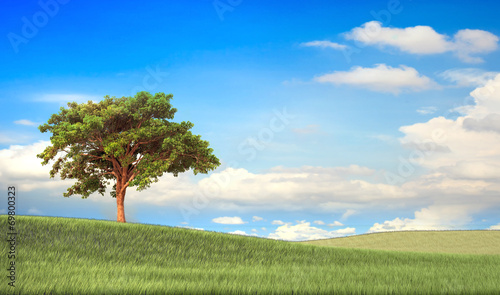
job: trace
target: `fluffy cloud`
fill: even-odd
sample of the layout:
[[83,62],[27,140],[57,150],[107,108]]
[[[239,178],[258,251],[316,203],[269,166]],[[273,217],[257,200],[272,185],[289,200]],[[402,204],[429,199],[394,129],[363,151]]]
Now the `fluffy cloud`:
[[500,222],[499,224],[490,226],[488,229],[493,230],[500,230]]
[[236,217],[236,216],[234,217],[220,217],[212,219],[213,222],[221,224],[244,224],[248,222],[244,222],[240,217]]
[[333,73],[323,75],[315,78],[314,80],[321,83],[346,84],[369,89],[373,91],[398,94],[404,91],[420,91],[438,87],[438,85],[428,77],[421,75],[413,68],[402,65],[398,68],[394,68],[383,64],[379,64],[372,68],[354,67],[349,71],[337,71]]
[[255,233],[251,234],[247,234],[245,231],[237,230],[236,231],[230,232],[227,233],[232,234],[239,235],[250,236],[259,236]]
[[493,34],[482,30],[473,30],[467,29],[458,31],[452,38],[446,35],[437,33],[434,29],[428,26],[419,26],[403,28],[390,28],[382,27],[381,23],[377,21],[371,21],[353,29],[344,35],[346,39],[355,40],[363,43],[367,45],[372,45],[389,46],[397,48],[402,51],[413,54],[437,54],[447,52],[453,52],[460,59],[465,62],[472,63],[483,62],[481,58],[472,55],[485,54],[494,51],[498,48],[498,42],[499,38]]
[[452,229],[465,225],[471,221],[470,213],[479,211],[479,206],[461,205],[446,204],[444,205],[433,205],[415,212],[415,219],[404,218],[406,219],[395,218],[394,220],[386,221],[380,224],[376,223],[370,228],[368,232],[398,231],[411,230],[441,230]]
[[345,45],[340,44],[328,41],[310,41],[312,42],[301,43],[302,46],[311,47],[330,48],[338,50],[343,50],[347,48],[347,46]]
[[414,196],[411,192],[404,191],[394,186],[381,183],[372,183],[364,180],[354,179],[357,175],[371,175],[374,171],[365,167],[353,165],[346,167],[327,168],[306,166],[299,168],[292,168],[276,167],[265,173],[257,174],[251,173],[242,168],[238,169],[228,168],[219,173],[215,173],[199,182],[200,191],[205,192],[210,204],[240,204],[232,209],[261,210],[277,209],[286,211],[307,210],[339,210],[339,206],[332,202],[363,203],[371,201],[371,205],[390,199],[410,198]]
[[464,69],[453,69],[447,70],[439,74],[439,76],[455,84],[456,86],[465,87],[471,86],[478,87],[484,86],[488,81],[494,79],[498,72],[488,72],[480,69],[474,68],[466,68]]
[[[62,181],[50,180],[50,171],[52,168],[52,162],[44,166],[41,165],[42,159],[37,158],[36,155],[42,153],[46,147],[50,145],[50,142],[44,141],[40,141],[30,145],[12,145],[7,149],[0,150],[0,164],[2,168],[0,171],[0,175],[4,181],[14,181],[23,186],[23,191],[30,191],[37,188],[48,188],[59,187],[67,185],[72,185],[73,181]],[[63,153],[59,153],[58,156],[63,156]]]
[[317,220],[312,222],[315,224],[322,225],[326,225],[324,224],[326,223],[320,220]]
[[253,216],[252,219],[253,222],[255,222],[263,220],[263,218],[258,216]]
[[333,231],[328,231],[318,228],[310,226],[310,222],[302,222],[298,224],[293,226],[287,224],[279,227],[272,233],[268,237],[272,239],[277,239],[291,241],[301,241],[310,240],[325,239],[330,238],[339,237],[351,234],[355,234],[355,228],[349,228],[341,229]]
[[416,147],[413,153],[414,157],[413,162],[417,165],[433,170],[435,174],[429,174],[424,182],[430,183],[431,178],[436,186],[442,186],[447,183],[451,185],[458,185],[457,189],[466,185],[471,189],[486,189],[489,185],[483,182],[498,177],[500,173],[500,75],[496,75],[495,80],[491,80],[484,85],[471,92],[476,104],[463,109],[463,115],[453,120],[442,117],[437,117],[425,122],[401,127],[400,131],[406,135],[399,140],[403,145]]
[[336,226],[344,226],[344,224],[343,224],[338,221],[334,221],[333,223],[327,225],[331,227]]

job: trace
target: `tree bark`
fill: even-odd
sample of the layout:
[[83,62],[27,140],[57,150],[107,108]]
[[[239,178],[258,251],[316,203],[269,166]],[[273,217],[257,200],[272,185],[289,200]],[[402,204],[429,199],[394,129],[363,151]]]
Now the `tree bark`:
[[117,207],[117,222],[119,222],[126,223],[124,209],[124,201],[126,188],[124,188],[121,182],[122,181],[117,181],[116,191]]
[[125,193],[124,191],[120,193],[117,193],[117,222],[119,222],[126,223],[124,209],[124,201]]

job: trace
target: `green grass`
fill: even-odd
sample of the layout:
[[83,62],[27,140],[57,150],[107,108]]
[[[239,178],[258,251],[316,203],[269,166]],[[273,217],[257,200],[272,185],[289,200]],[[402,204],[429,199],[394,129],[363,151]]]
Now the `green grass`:
[[[373,294],[500,294],[500,255],[479,255],[405,252],[313,246],[305,244],[161,226],[134,224],[121,224],[114,222],[67,218],[16,216],[16,227],[18,231],[17,280],[15,290],[7,285],[7,244],[4,240],[0,245],[3,282],[0,286],[0,294],[128,294],[293,294]],[[7,218],[2,214],[0,221],[3,229],[7,231]]]
[[496,230],[476,230],[472,231],[416,231],[394,232],[377,233],[330,239],[300,242],[300,243],[321,246],[325,246],[366,249],[372,249],[396,251],[408,251],[417,252],[440,253],[475,254],[487,254],[500,255],[500,231]]

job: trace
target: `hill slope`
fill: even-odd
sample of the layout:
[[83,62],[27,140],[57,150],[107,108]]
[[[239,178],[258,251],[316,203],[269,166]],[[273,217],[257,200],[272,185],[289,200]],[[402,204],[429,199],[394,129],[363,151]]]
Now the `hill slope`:
[[413,231],[387,232],[377,233],[330,239],[300,242],[300,243],[321,246],[326,246],[352,248],[384,250],[438,253],[475,254],[487,254],[500,255],[500,230],[474,230],[472,231]]

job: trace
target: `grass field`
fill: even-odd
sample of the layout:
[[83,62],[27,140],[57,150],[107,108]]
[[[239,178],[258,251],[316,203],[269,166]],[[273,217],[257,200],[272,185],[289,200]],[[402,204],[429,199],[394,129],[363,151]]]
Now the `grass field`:
[[300,242],[300,243],[313,245],[363,249],[371,249],[397,251],[405,251],[435,253],[479,254],[487,254],[500,255],[500,230],[476,230],[474,231],[414,231],[377,233],[330,239]]
[[[500,294],[500,255],[424,253],[326,247],[294,242],[277,241],[260,238],[161,226],[134,224],[121,224],[114,222],[67,218],[16,216],[16,226],[18,233],[16,267],[17,276],[15,289],[7,285],[7,243],[5,239],[0,245],[3,282],[0,286],[0,294],[122,294]],[[488,239],[498,233],[486,230],[484,235],[474,237],[488,244]],[[7,217],[3,214],[0,219],[1,226],[7,233]],[[494,252],[500,246],[491,244]],[[418,242],[411,249],[419,249]],[[386,235],[390,240],[396,236]],[[450,238],[443,234],[443,239]]]

